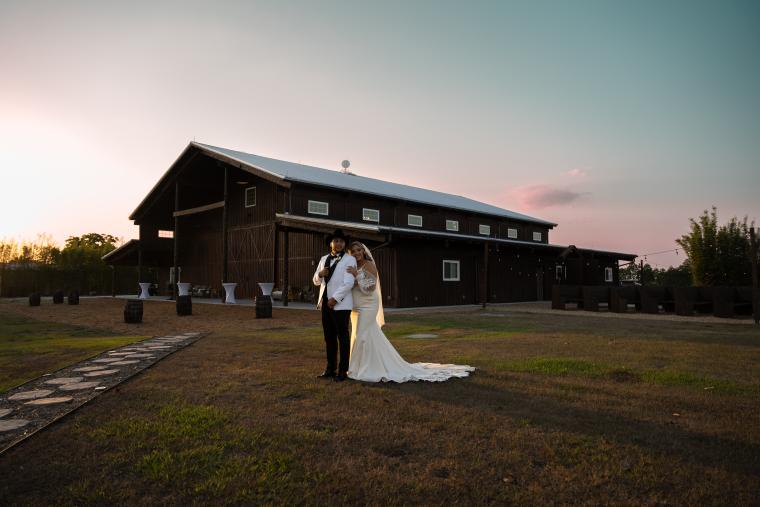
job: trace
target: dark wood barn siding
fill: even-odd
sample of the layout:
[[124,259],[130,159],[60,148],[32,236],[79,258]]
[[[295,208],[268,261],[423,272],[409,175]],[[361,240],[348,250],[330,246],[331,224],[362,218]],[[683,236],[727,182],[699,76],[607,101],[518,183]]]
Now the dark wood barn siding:
[[[473,304],[477,302],[477,284],[476,271],[482,258],[482,245],[476,247],[451,243],[447,245],[442,241],[426,241],[405,240],[393,246],[397,249],[397,277],[398,291],[397,300],[402,307],[466,304]],[[443,281],[442,268],[444,259],[460,261],[460,281]]]
[[[230,175],[228,195],[228,224],[229,228],[252,225],[260,225],[266,223],[273,223],[275,213],[281,211],[282,201],[282,196],[276,184],[236,169],[234,174]],[[250,187],[256,187],[256,205],[251,207],[245,207],[245,190]],[[241,185],[236,182],[247,182]]]
[[550,297],[554,274],[554,257],[524,249],[499,245],[497,249],[494,245],[489,250],[488,272],[489,270],[488,297],[488,302],[507,302],[544,300]]
[[274,225],[270,223],[253,226],[232,228],[228,233],[228,275],[229,281],[238,283],[236,290],[237,297],[252,298],[260,293],[258,283],[272,281],[273,275]]
[[[387,246],[371,251],[380,275],[380,281],[384,305],[390,307],[398,306],[397,291],[397,274],[396,265],[397,250],[390,246]],[[372,246],[367,246],[372,250]]]
[[182,269],[181,274],[181,280],[196,285],[207,285],[221,292],[222,262],[222,247],[221,228],[222,212],[220,208],[199,214],[181,217],[179,240],[179,265]]
[[[315,290],[312,280],[313,275],[320,258],[328,252],[324,236],[318,233],[289,231],[289,262],[288,283],[292,290],[305,295],[307,300],[316,300]],[[277,278],[275,284],[278,289],[282,289],[284,285],[284,249],[285,231],[279,231],[279,244]],[[272,278],[271,272],[268,278]]]

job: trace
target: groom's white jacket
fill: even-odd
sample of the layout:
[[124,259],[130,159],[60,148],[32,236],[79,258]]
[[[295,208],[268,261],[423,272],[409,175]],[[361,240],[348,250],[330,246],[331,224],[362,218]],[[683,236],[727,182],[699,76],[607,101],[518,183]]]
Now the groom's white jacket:
[[325,283],[324,279],[318,275],[323,268],[329,255],[323,256],[320,261],[313,277],[313,284],[320,287],[317,308],[321,308],[324,291],[327,291],[327,297],[335,299],[337,303],[333,310],[350,310],[353,308],[352,291],[355,279],[353,275],[346,270],[349,266],[357,267],[356,259],[348,253],[345,253],[335,268],[333,274],[328,283]]

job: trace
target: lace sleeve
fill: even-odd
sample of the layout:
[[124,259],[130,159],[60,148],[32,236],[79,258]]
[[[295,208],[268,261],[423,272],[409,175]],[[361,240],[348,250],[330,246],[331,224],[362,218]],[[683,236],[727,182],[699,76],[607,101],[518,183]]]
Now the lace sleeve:
[[356,278],[358,286],[362,293],[368,294],[373,292],[376,287],[376,280],[374,276],[364,270],[360,270]]

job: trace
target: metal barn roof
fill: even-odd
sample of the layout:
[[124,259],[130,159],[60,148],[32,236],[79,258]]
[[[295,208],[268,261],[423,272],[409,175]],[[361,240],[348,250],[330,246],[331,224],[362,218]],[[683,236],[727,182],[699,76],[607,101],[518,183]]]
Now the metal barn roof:
[[462,210],[530,222],[552,227],[558,224],[508,210],[460,196],[346,173],[274,159],[196,142],[190,144],[204,151],[209,151],[236,161],[247,167],[264,172],[282,180],[322,186],[376,195],[418,203]]

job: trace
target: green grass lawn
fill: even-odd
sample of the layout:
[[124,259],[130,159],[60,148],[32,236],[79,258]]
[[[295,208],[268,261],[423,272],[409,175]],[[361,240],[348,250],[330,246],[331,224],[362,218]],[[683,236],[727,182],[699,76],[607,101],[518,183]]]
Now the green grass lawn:
[[[316,312],[313,325],[290,324],[283,318],[271,322],[273,329],[240,329],[212,334],[170,357],[0,457],[0,476],[13,479],[0,483],[0,504],[58,505],[155,504],[244,505],[259,504],[488,505],[603,504],[642,505],[753,505],[760,489],[760,331],[755,327],[586,317],[567,314],[535,315],[497,310],[504,316],[485,316],[482,312],[442,315],[391,315],[385,331],[406,360],[468,363],[479,368],[472,377],[443,383],[367,384],[351,381],[340,384],[315,379],[323,366],[323,342]],[[433,333],[439,337],[427,339],[406,338],[410,333]]]
[[82,327],[33,320],[26,317],[9,314],[0,314],[0,392],[45,374],[80,361],[104,351],[147,338],[144,336],[121,336]]

